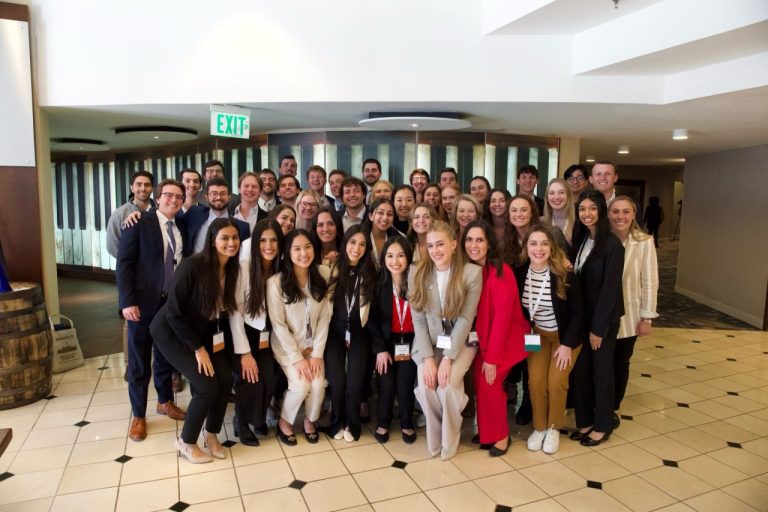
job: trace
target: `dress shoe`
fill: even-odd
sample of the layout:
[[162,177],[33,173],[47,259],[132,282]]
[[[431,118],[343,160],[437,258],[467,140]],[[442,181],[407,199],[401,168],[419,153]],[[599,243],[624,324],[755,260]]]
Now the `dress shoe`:
[[184,456],[189,462],[194,464],[209,463],[213,461],[213,458],[209,455],[201,450],[196,444],[188,444],[183,442],[180,438],[176,438],[175,445],[179,457]]
[[144,417],[133,417],[131,423],[129,433],[129,437],[134,441],[142,441],[146,438],[147,434],[146,425],[146,421]]
[[317,427],[316,425],[312,425],[314,426],[314,431],[310,432],[306,430],[306,425],[305,427],[304,436],[307,441],[311,444],[317,444],[319,441],[319,436],[318,432]]
[[374,432],[374,436],[377,441],[382,444],[384,444],[388,442],[389,438],[389,431],[387,430],[381,434],[378,430]]
[[204,447],[208,448],[209,452],[214,458],[221,459],[226,459],[226,451],[225,449],[218,439],[217,434],[208,432],[204,428],[203,430]]
[[580,444],[583,446],[591,447],[595,447],[606,441],[610,438],[610,432],[604,434],[604,436],[600,439],[594,439],[586,435],[581,439]]
[[290,433],[292,434],[287,434],[283,432],[278,424],[275,428],[275,431],[278,438],[282,443],[288,446],[297,446],[297,439],[294,433]]
[[165,415],[172,419],[181,421],[185,420],[185,412],[174,404],[174,402],[170,400],[162,404],[158,402],[156,409],[157,413],[161,415]]
[[553,454],[557,452],[559,448],[560,433],[559,430],[554,428],[552,425],[547,431],[543,442],[542,451],[548,454]]
[[612,429],[614,430],[620,427],[621,421],[619,415],[614,412],[612,420]]
[[489,450],[489,455],[492,457],[499,457],[505,455],[508,451],[511,444],[511,438],[508,434],[507,441],[507,446],[503,449],[498,448],[493,444]]
[[259,441],[251,430],[249,425],[244,422],[238,422],[233,424],[234,435],[239,438],[241,443],[247,446],[259,446],[260,442]]
[[417,437],[417,434],[415,430],[410,434],[409,434],[403,431],[402,434],[402,438],[405,444],[412,444],[416,441]]
[[184,389],[184,382],[183,378],[181,374],[177,372],[172,372],[172,389],[174,393],[181,393]]
[[570,433],[569,438],[574,441],[580,441],[590,433],[592,432],[592,429],[590,429],[586,432],[582,432],[578,429]]

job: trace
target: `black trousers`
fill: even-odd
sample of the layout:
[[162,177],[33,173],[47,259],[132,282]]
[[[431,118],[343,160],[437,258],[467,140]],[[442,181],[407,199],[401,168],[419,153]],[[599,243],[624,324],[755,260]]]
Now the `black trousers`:
[[[394,355],[393,348],[389,352],[394,362],[385,374],[377,374],[378,386],[378,426],[386,429],[390,428],[393,415],[393,408],[395,396],[397,396],[399,407],[400,429],[414,429],[413,417],[415,397],[414,390],[417,373],[417,366],[412,359],[405,361],[394,361]],[[405,333],[402,340],[412,346],[414,333]],[[400,338],[399,334],[393,334],[390,339],[392,347]]]
[[329,432],[332,437],[341,429],[347,426],[355,439],[359,438],[361,431],[360,406],[362,402],[366,379],[370,380],[370,375],[367,371],[367,363],[370,356],[370,344],[365,331],[361,329],[360,331],[353,330],[349,349],[347,349],[344,339],[344,333],[330,332],[327,341],[324,354],[325,372],[331,399],[332,412]]
[[634,348],[637,339],[637,335],[627,338],[617,339],[614,354],[614,373],[615,387],[614,410],[619,410],[620,406],[625,394],[629,376],[629,372],[630,360],[633,354]]
[[[196,443],[204,422],[207,431],[213,433],[220,432],[228,403],[228,399],[233,382],[229,356],[227,349],[214,353],[207,349],[213,365],[215,375],[211,377],[206,376],[198,371],[198,364],[195,355],[174,336],[168,327],[155,336],[155,342],[166,359],[187,378],[191,386],[192,398],[187,408],[186,416],[181,435],[183,441],[190,444]],[[203,339],[210,340],[216,329],[217,322],[210,322]],[[225,338],[227,344],[231,346],[231,336]]]
[[231,364],[234,378],[235,400],[235,415],[242,422],[261,428],[266,423],[266,416],[270,401],[275,391],[275,363],[271,346],[260,350],[259,345],[260,331],[246,324],[245,329],[252,354],[256,361],[258,369],[258,381],[253,384],[242,378],[242,367],[240,363],[240,355],[233,354]]
[[613,362],[619,323],[611,325],[598,350],[593,350],[589,342],[585,342],[572,371],[576,388],[573,395],[577,427],[582,428],[594,425],[594,430],[598,432],[611,432],[614,407],[615,381]]

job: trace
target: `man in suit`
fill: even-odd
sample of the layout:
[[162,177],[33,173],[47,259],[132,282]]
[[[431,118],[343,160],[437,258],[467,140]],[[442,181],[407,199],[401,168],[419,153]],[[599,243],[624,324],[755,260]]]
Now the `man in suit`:
[[[184,256],[196,254],[202,251],[204,247],[206,234],[210,223],[217,218],[229,218],[228,205],[230,201],[229,184],[222,178],[213,178],[207,182],[205,191],[208,206],[197,205],[191,208],[185,213],[183,217],[187,230],[190,242],[189,246],[185,247]],[[248,223],[240,220],[235,220],[239,226],[241,242],[250,237],[250,228]]]
[[307,182],[310,188],[317,193],[318,197],[320,197],[322,202],[320,206],[329,208],[334,207],[335,202],[335,198],[325,194],[325,188],[327,179],[326,176],[326,172],[324,168],[318,165],[312,165],[307,171]]
[[364,199],[366,197],[367,187],[365,183],[357,177],[349,176],[342,181],[342,196],[344,204],[343,212],[341,210],[343,227],[345,231],[353,225],[362,223],[366,217],[367,209]]
[[343,181],[347,176],[346,172],[340,169],[336,169],[331,171],[328,177],[328,181],[332,197],[335,198],[331,204],[336,211],[341,213],[343,211],[342,184]]
[[[158,398],[157,412],[176,420],[184,420],[186,414],[174,404],[171,377],[173,368],[154,345],[149,329],[150,323],[156,313],[164,303],[173,284],[173,274],[175,267],[181,260],[186,240],[186,231],[182,223],[174,221],[184,201],[185,188],[181,183],[175,180],[166,179],[159,184],[156,192],[157,208],[142,215],[136,224],[124,230],[119,244],[116,272],[120,307],[124,318],[128,321],[129,393],[133,416],[129,433],[131,440],[140,441],[146,437],[146,412],[149,381],[153,376]],[[154,367],[150,371],[150,364],[154,354]]]
[[522,165],[518,172],[517,181],[517,189],[518,193],[526,195],[533,199],[537,207],[539,216],[543,215],[544,207],[544,199],[535,196],[535,190],[539,180],[539,174],[537,168],[532,165]]
[[277,183],[277,179],[274,172],[268,168],[264,168],[258,173],[261,185],[261,192],[258,202],[259,208],[268,213],[274,208],[276,204],[279,204],[279,200],[276,196]]
[[[209,181],[216,178],[225,179],[225,169],[221,161],[217,160],[208,160],[203,166],[203,176],[205,184]],[[230,194],[229,199],[230,202],[229,207],[234,207],[238,205],[240,201],[240,196],[236,194]],[[204,195],[198,198],[199,204],[204,206],[208,206],[207,198]]]
[[261,193],[262,185],[259,175],[251,171],[242,174],[239,179],[238,183],[241,201],[239,205],[235,206],[230,205],[229,214],[236,219],[248,223],[249,227],[249,234],[253,229],[257,222],[268,217],[268,213],[259,207],[259,201]]
[[618,179],[617,167],[614,163],[606,160],[601,160],[594,163],[589,176],[589,181],[593,188],[603,194],[609,207],[611,203],[616,196],[615,186]]

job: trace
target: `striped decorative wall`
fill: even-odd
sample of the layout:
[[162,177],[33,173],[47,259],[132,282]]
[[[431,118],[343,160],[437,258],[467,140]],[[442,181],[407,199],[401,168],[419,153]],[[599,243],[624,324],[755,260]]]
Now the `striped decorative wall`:
[[[115,270],[115,260],[106,252],[106,226],[111,212],[128,200],[130,192],[129,179],[132,172],[144,169],[154,174],[156,183],[165,178],[177,178],[181,169],[190,167],[201,171],[204,161],[217,159],[223,162],[227,180],[234,185],[243,172],[265,168],[276,170],[282,155],[293,154],[301,171],[316,163],[328,170],[341,169],[361,178],[362,161],[367,158],[376,158],[382,163],[383,177],[397,185],[407,182],[411,170],[418,167],[426,169],[435,181],[439,169],[453,167],[458,170],[461,187],[467,191],[473,176],[485,176],[493,186],[505,188],[514,194],[516,190],[516,172],[520,166],[529,163],[537,166],[540,174],[538,195],[542,196],[548,180],[557,175],[559,139],[467,132],[414,133],[410,132],[330,131],[304,133],[274,134],[247,141],[221,141],[221,147],[214,146],[196,151],[186,148],[162,151],[154,150],[151,154],[117,153],[112,160],[88,160],[72,161],[71,157],[53,158],[54,175],[53,190],[57,263],[104,270]],[[305,178],[303,170],[299,179],[304,184]]]

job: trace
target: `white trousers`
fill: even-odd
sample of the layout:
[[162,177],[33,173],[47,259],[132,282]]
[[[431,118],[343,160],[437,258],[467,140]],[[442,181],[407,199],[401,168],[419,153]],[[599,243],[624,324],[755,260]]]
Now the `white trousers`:
[[303,402],[305,405],[305,417],[314,422],[318,420],[325,393],[326,381],[324,373],[309,382],[305,379],[300,377],[298,372],[293,365],[285,366],[281,366],[287,378],[288,386],[283,403],[281,414],[281,418],[293,425]]

